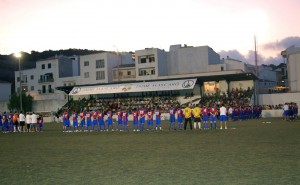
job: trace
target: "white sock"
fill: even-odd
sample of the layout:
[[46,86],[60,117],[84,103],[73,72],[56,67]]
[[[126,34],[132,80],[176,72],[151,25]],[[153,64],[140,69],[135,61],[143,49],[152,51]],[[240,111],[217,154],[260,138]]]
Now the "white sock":
[[199,122],[198,125],[199,129],[201,129],[201,122]]
[[194,123],[194,129],[196,129],[196,123]]

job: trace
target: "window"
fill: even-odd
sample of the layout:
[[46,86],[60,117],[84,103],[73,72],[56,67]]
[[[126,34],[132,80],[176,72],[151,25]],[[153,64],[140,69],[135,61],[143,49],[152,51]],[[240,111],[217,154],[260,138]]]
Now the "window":
[[131,71],[127,71],[127,75],[130,76],[131,75]]
[[89,78],[89,72],[85,72],[84,74],[84,78]]
[[143,69],[139,69],[139,76],[154,75],[155,75],[155,68],[141,68]]
[[150,57],[149,58],[149,63],[154,62],[155,62],[155,58],[156,57],[152,56]]
[[34,86],[31,86],[31,91],[34,91]]
[[84,66],[89,66],[89,61],[84,61]]
[[155,69],[152,69],[151,71],[151,75],[154,75],[155,73]]
[[123,72],[121,70],[119,73],[119,76],[123,76]]
[[30,79],[33,80],[34,79],[34,75],[31,75]]
[[97,71],[96,74],[96,80],[101,80],[105,79],[105,72],[103,71]]
[[221,65],[221,71],[225,70],[224,69],[223,65],[222,67]]
[[96,60],[96,68],[104,68],[105,66],[103,58],[102,60]]
[[146,63],[146,58],[140,58],[140,63]]
[[52,68],[51,67],[51,63],[48,63],[48,69]]
[[42,64],[41,68],[44,69],[45,69],[45,64]]
[[20,77],[17,77],[17,82],[20,82]]

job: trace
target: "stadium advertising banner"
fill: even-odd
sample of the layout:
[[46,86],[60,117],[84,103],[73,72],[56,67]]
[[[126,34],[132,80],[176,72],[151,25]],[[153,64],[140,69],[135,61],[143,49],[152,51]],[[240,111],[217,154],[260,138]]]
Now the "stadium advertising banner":
[[70,93],[68,94],[71,95],[82,95],[97,94],[101,94],[122,93],[137,92],[158,91],[180,90],[185,89],[193,89],[195,85],[196,81],[196,79],[185,79],[183,80],[178,80],[160,81],[146,82],[132,83],[116,84],[106,85],[94,86],[90,86],[74,87]]

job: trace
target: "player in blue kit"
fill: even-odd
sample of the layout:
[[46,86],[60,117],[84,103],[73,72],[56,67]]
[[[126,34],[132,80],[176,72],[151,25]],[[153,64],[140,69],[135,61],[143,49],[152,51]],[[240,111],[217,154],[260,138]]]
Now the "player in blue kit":
[[105,113],[101,110],[99,110],[98,115],[98,122],[100,127],[100,131],[104,131],[105,129],[104,114]]
[[123,111],[122,112],[122,122],[124,131],[129,131],[128,128],[128,114],[125,110]]
[[153,112],[151,108],[147,111],[147,122],[148,130],[153,130]]
[[136,108],[132,111],[133,121],[132,127],[133,125],[133,131],[139,131],[138,126],[138,110],[137,112]]
[[201,110],[203,124],[204,131],[205,130],[209,129],[208,128],[208,124],[209,114],[209,110],[205,105]]
[[14,132],[13,116],[13,115],[14,114],[10,113],[7,115],[8,123],[8,128],[9,132]]
[[92,124],[93,122],[92,126],[92,130],[93,130],[97,129],[95,130],[100,131],[100,129],[98,121],[98,112],[96,111],[95,110],[92,114],[92,120],[93,118]]
[[183,110],[179,107],[178,106],[176,113],[177,111],[177,119],[178,125],[178,129],[181,130],[183,129]]
[[173,125],[173,129],[176,130],[175,115],[176,111],[175,107],[174,109],[172,105],[171,108],[169,110],[170,117],[169,124],[169,129],[170,131]]
[[2,118],[2,125],[3,123],[2,131],[3,133],[7,133],[8,131],[8,122],[6,113],[5,111],[2,115],[1,120]]
[[113,127],[112,112],[111,110],[108,110],[107,114],[106,112],[107,116],[107,131],[112,130],[110,131],[114,131]]
[[[217,117],[218,111],[216,105],[214,105],[214,106],[210,108],[210,128],[212,129],[214,129],[212,128],[217,129]],[[214,126],[213,124],[214,122]]]
[[84,131],[85,123],[85,111],[84,113],[83,111],[79,113],[79,115],[80,121],[79,119],[80,125],[80,130],[78,131],[82,132],[80,131]]
[[3,127],[2,116],[2,112],[0,112],[0,123],[1,131],[3,131]]
[[85,132],[88,132],[90,130],[91,133],[92,131],[92,122],[91,118],[92,116],[90,112],[91,111],[87,111],[87,113],[85,115],[86,121],[86,125]]
[[116,130],[117,132],[120,128],[120,131],[122,131],[122,113],[121,109],[118,109],[117,112],[117,116],[118,122],[116,126]]
[[73,124],[74,132],[78,132],[78,114],[74,111],[73,110],[72,116]]
[[162,132],[161,118],[161,112],[159,108],[157,107],[155,111],[156,121],[156,130],[158,130],[158,127]]
[[143,131],[144,130],[145,118],[146,110],[145,112],[144,108],[141,108],[139,111],[139,118],[140,126],[139,124],[140,129],[138,130]]
[[65,129],[64,133],[65,132],[69,132],[70,130],[70,122],[69,118],[70,118],[69,114],[66,110],[63,114],[63,125]]

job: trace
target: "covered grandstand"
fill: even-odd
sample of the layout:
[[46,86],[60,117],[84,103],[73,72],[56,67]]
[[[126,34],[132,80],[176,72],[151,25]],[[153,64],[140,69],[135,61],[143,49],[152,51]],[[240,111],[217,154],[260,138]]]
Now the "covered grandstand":
[[[68,94],[68,98],[69,100],[65,108],[69,109],[80,110],[112,109],[121,108],[125,108],[130,110],[134,108],[145,107],[150,108],[159,107],[166,110],[171,106],[182,106],[187,103],[191,103],[195,104],[200,103],[202,97],[202,103],[204,97],[210,97],[214,95],[223,95],[227,97],[231,89],[247,90],[251,89],[253,90],[255,86],[256,75],[252,73],[246,73],[240,70],[234,70],[232,71],[223,71],[204,73],[198,73],[182,75],[166,76],[162,76],[155,80],[154,80],[119,82],[104,84],[92,84],[72,86],[57,87],[57,90],[61,90]],[[215,88],[208,88],[211,86]]]

